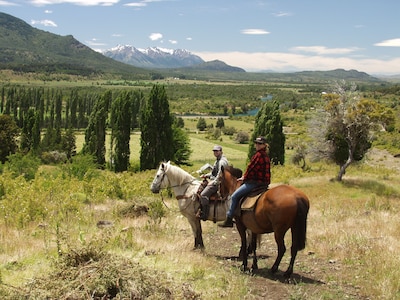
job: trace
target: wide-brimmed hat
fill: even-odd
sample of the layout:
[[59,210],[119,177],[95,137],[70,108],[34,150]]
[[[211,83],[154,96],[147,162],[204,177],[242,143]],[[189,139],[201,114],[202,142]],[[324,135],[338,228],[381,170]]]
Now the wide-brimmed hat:
[[254,141],[254,143],[262,144],[266,144],[267,142],[265,138],[266,137],[261,136],[259,137],[257,137]]
[[220,145],[216,145],[213,147],[213,151],[222,151],[222,147]]

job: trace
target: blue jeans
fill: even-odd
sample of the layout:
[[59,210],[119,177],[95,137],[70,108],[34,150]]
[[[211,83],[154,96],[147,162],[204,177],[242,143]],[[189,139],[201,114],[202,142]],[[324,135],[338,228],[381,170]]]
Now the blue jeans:
[[231,204],[228,210],[227,215],[228,217],[232,218],[234,214],[234,212],[239,201],[242,198],[251,192],[258,184],[256,183],[244,183],[232,194],[231,199]]

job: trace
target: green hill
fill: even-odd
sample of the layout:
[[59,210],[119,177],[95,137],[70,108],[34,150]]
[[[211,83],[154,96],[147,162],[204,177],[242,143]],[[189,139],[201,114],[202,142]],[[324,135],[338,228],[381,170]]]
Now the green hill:
[[19,19],[4,13],[0,13],[0,69],[10,69],[15,71],[28,72],[46,72],[63,73],[86,76],[90,75],[113,74],[117,74],[131,77],[144,78],[149,78],[149,71],[138,68],[118,62],[112,59],[108,58],[84,45],[78,41],[71,35],[61,36],[44,31],[36,29]]

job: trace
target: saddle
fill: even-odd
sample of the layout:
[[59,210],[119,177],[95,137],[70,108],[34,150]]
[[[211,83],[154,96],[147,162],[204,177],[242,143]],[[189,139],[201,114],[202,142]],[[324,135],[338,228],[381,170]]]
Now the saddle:
[[248,210],[253,210],[258,200],[268,189],[268,187],[264,186],[259,186],[254,189],[246,196],[240,199],[238,207],[236,209],[235,214],[240,215],[241,211],[245,210],[250,211]]
[[[204,179],[198,189],[197,194],[196,192],[197,198],[196,200],[199,201],[199,197],[201,193],[205,188],[208,184],[208,183],[207,179]],[[209,197],[209,201],[219,201],[223,200],[218,190],[217,192],[213,194]]]

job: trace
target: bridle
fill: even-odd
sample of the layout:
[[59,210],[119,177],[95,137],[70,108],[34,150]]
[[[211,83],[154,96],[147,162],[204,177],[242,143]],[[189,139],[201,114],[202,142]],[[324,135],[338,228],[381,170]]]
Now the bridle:
[[[181,184],[171,185],[170,179],[168,178],[166,170],[163,167],[162,169],[162,173],[161,178],[159,181],[159,186],[160,184],[159,190],[161,198],[162,201],[167,208],[170,209],[166,204],[165,202],[161,191],[164,189],[178,187],[184,185],[188,185],[185,190],[183,195],[185,195],[186,192],[189,187],[195,180],[197,179],[193,178],[189,181],[185,182]],[[167,187],[162,188],[161,185],[164,180],[164,177],[167,176],[168,183],[169,183]],[[177,200],[183,199],[188,197],[182,196],[176,196]],[[190,196],[189,198],[191,198]]]

